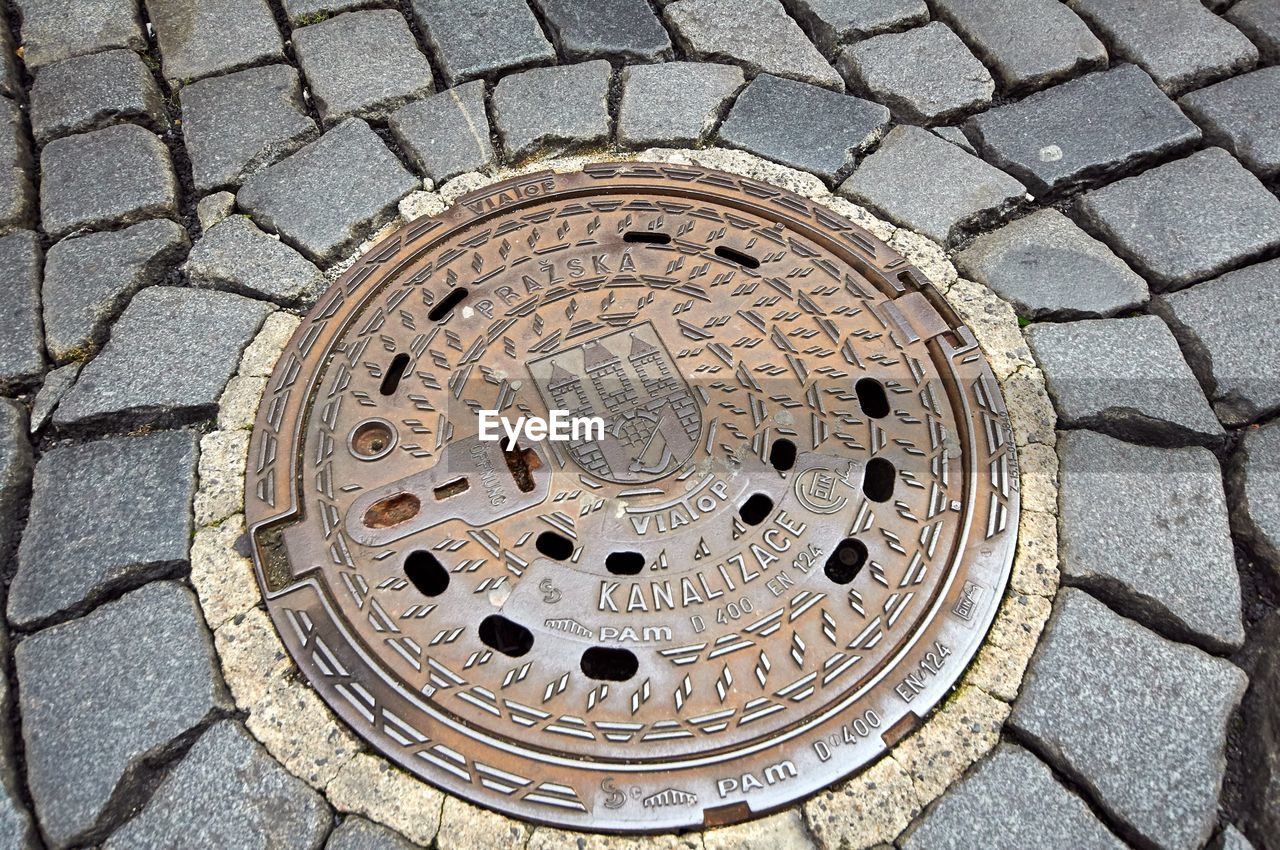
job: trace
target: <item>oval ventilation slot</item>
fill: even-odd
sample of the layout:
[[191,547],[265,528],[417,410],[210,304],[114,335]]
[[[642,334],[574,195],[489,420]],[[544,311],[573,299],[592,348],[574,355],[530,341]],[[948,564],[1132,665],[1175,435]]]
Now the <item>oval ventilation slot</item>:
[[388,366],[380,385],[380,393],[384,396],[390,396],[395,393],[410,362],[410,356],[406,353],[401,353],[396,355]]
[[855,383],[855,391],[861,408],[868,417],[875,418],[883,418],[889,414],[890,410],[886,392],[882,384],[877,380],[870,378],[862,378]]
[[448,316],[460,302],[468,296],[469,292],[466,288],[460,287],[452,290],[428,312],[428,319],[433,322],[438,321]]
[[572,541],[562,535],[552,531],[544,531],[538,535],[535,541],[535,546],[538,551],[547,557],[556,560],[566,560],[572,556],[574,549],[574,545]]
[[610,573],[618,575],[637,575],[643,570],[646,560],[642,554],[635,552],[626,551],[610,553],[606,558],[605,567]]
[[592,647],[583,652],[580,664],[582,672],[589,678],[607,681],[625,681],[633,677],[638,670],[638,659],[634,653],[626,649],[605,647]]
[[720,246],[715,249],[714,253],[721,258],[730,262],[749,269],[757,269],[760,265],[760,261],[749,255],[726,246]]
[[446,590],[450,582],[449,572],[430,551],[417,550],[410,553],[404,563],[405,575],[419,593],[428,597],[438,596]]
[[894,465],[889,461],[883,458],[873,458],[867,463],[864,473],[862,488],[866,498],[876,502],[887,502],[892,496],[894,491],[896,472]]
[[481,641],[494,650],[511,657],[519,657],[524,655],[532,648],[534,640],[531,632],[523,626],[505,617],[496,614],[487,616],[480,624],[478,631]]
[[790,440],[784,438],[775,440],[770,449],[769,462],[777,471],[788,471],[794,466],[797,453],[796,445]]
[[868,557],[868,550],[863,543],[855,538],[846,538],[838,544],[825,564],[824,571],[827,577],[834,583],[843,585],[851,582],[860,572]]
[[744,523],[750,525],[758,525],[769,515],[773,508],[773,500],[765,494],[759,493],[752,495],[739,509],[739,514]]
[[667,234],[659,232],[647,231],[627,231],[623,237],[624,241],[630,243],[665,245],[671,243],[671,237]]

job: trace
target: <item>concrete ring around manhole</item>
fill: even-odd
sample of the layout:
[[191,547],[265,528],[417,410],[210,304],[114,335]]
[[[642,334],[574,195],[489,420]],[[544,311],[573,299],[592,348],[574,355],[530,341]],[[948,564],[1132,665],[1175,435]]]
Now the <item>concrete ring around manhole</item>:
[[[222,400],[217,430],[202,438],[193,575],[229,686],[250,730],[288,770],[325,792],[332,804],[442,847],[531,832],[552,846],[576,833],[703,831],[706,842],[744,832],[835,847],[886,842],[996,742],[1057,589],[1053,411],[1012,309],[980,285],[959,279],[942,249],[828,193],[818,179],[733,151],[648,151],[635,160],[556,161],[497,176],[467,175],[401,204],[406,219],[381,231],[304,319],[277,312],[248,349]],[[598,428],[560,442],[501,435],[500,425],[555,409],[598,420]]]

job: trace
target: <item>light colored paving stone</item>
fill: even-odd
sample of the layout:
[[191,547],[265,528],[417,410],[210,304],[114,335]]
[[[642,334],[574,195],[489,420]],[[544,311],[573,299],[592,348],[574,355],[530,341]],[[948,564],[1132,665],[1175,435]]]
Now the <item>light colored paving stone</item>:
[[1246,686],[1246,675],[1230,663],[1183,644],[1175,644],[1114,613],[1082,591],[1067,588],[1059,594],[1057,607],[1009,720],[1037,749],[1092,790],[1103,809],[1151,842],[1171,850],[1193,850],[1202,846],[1216,827],[1228,723]]
[[332,815],[322,797],[282,769],[234,721],[226,720],[209,727],[160,786],[139,814],[104,843],[103,850],[126,850],[175,846],[224,847],[287,847],[299,850],[316,850],[324,840]]
[[920,812],[921,807],[909,773],[891,757],[885,757],[856,777],[819,793],[803,804],[804,819],[821,850],[864,850],[878,844],[892,841]]
[[880,212],[896,223],[946,245],[958,236],[960,229],[997,221],[1009,212],[1025,196],[1025,187],[1014,178],[919,127],[901,125],[889,132],[876,151],[865,159],[839,189],[839,193]]
[[1241,595],[1219,465],[1212,453],[1200,448],[1169,449],[1138,446],[1084,430],[1065,433],[1057,445],[1062,458],[1060,533],[1063,575],[1073,584],[1087,588],[1139,620],[1189,636],[1216,649],[1228,651],[1241,647],[1245,636],[1240,617]]
[[435,839],[439,831],[444,794],[413,778],[381,759],[360,753],[346,763],[326,789],[329,800],[338,810],[360,814],[392,828],[418,844],[429,845]]
[[887,105],[901,119],[915,123],[932,124],[945,123],[984,108],[990,103],[995,85],[990,73],[948,26],[938,21],[901,33],[880,35],[847,48],[839,55],[838,66],[853,91]]
[[983,283],[1014,305],[1020,317],[1065,319],[1102,317],[1141,307],[1148,300],[1147,284],[1103,243],[1089,236],[1062,213],[1046,208],[981,236],[954,258],[961,274]]
[[1088,320],[1062,324],[1038,323],[1027,328],[1027,338],[1048,381],[1048,389],[1063,424],[1072,427],[1091,428],[1130,438],[1150,437],[1211,444],[1221,440],[1223,433],[1196,378],[1184,361],[1171,331],[1157,316],[1144,316],[1132,318]]
[[906,850],[966,850],[975,846],[996,850],[1023,850],[1034,847],[1056,847],[1077,850],[1123,850],[1127,846],[1096,819],[1083,800],[1057,782],[1048,768],[1025,750],[1006,743],[923,815],[900,845]]
[[617,133],[620,144],[631,147],[658,145],[700,145],[723,115],[731,98],[744,84],[743,71],[735,66],[711,63],[669,62],[661,64],[630,66],[623,70]]
[[676,41],[690,58],[713,61],[729,61],[742,66],[749,76],[767,73],[842,91],[845,82],[805,36],[798,24],[790,18],[778,0],[677,0],[664,6],[663,16]]

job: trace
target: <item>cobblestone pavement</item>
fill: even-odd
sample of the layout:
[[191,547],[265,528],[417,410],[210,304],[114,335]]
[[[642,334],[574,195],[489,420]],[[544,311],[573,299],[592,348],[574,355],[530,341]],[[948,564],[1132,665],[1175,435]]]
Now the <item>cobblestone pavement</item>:
[[[887,832],[899,848],[1280,848],[1280,308],[1280,2],[1268,0],[457,0],[11,0],[2,39],[0,185],[0,548],[8,557],[0,649],[0,848],[557,846],[573,837],[503,821],[441,795],[397,793],[394,776],[357,754],[336,778],[297,777],[266,750],[222,677],[211,626],[191,587],[192,561],[232,557],[239,529],[212,524],[241,482],[213,480],[217,451],[244,454],[244,433],[200,446],[229,402],[251,412],[272,363],[245,371],[245,349],[278,309],[305,311],[363,241],[435,186],[552,154],[716,145],[812,174],[838,195],[936,243],[959,271],[958,293],[973,280],[1014,306],[1033,362],[1008,371],[1043,372],[1056,417],[1023,453],[1024,470],[1055,470],[1062,489],[1037,540],[1044,572],[1062,574],[1052,612],[1012,590],[1030,640],[1045,632],[1020,690],[1015,671],[1000,743],[936,801]],[[860,847],[856,823],[879,817],[868,802],[899,786],[874,768],[866,779],[757,826],[702,836],[583,840],[577,847]],[[303,684],[291,682],[276,711],[308,711]],[[331,745],[359,747],[344,729],[332,728]]]

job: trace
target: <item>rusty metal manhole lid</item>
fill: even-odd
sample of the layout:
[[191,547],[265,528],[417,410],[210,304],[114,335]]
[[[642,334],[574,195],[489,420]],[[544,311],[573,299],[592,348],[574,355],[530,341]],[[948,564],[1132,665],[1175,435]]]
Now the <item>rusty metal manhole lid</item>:
[[[331,707],[383,754],[439,787],[496,810],[568,828],[649,832],[733,822],[781,807],[860,769],[911,730],[955,682],[981,643],[1007,581],[1017,529],[1017,467],[999,387],[972,336],[913,268],[861,228],[806,199],[757,181],[692,167],[604,163],[571,175],[544,173],[512,179],[466,197],[444,215],[410,223],[366,255],[326,294],[297,331],[271,377],[253,436],[246,495],[256,566],[272,618],[302,671]],[[552,408],[603,420],[603,431],[560,442],[479,440],[481,413],[546,418]]]

